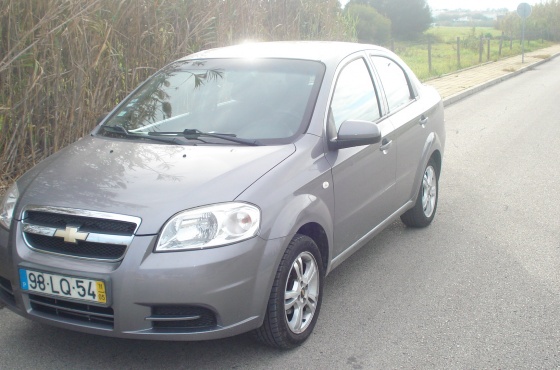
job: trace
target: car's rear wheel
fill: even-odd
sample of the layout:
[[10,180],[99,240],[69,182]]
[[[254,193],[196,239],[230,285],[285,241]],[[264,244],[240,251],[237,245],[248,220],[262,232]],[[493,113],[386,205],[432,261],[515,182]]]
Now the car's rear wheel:
[[321,262],[321,257],[318,247],[312,239],[306,236],[297,234],[290,243],[279,265],[272,288],[263,325],[255,331],[255,335],[258,340],[270,346],[287,349],[300,345],[308,338],[314,327],[318,317],[321,305],[324,270]]
[[425,169],[416,202],[413,208],[409,210],[401,216],[402,222],[408,226],[413,227],[426,227],[431,223],[436,213],[438,198],[438,188],[439,170],[433,157],[428,163]]

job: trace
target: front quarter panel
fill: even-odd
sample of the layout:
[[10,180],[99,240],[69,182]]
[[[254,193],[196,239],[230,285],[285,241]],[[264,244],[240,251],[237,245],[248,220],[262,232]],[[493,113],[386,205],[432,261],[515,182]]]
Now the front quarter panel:
[[307,134],[303,136],[296,144],[296,152],[260,179],[237,198],[237,200],[245,201],[258,205],[262,212],[262,221],[259,237],[269,240],[287,237],[285,243],[289,243],[291,238],[301,226],[311,222],[319,224],[325,230],[331,246],[333,228],[332,223],[334,204],[331,169],[324,156],[322,139],[316,136]]

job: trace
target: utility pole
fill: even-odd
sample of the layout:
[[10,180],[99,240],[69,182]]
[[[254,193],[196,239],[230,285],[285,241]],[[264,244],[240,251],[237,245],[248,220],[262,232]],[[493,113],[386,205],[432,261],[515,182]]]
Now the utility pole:
[[517,8],[517,12],[518,14],[522,19],[522,63],[524,63],[524,54],[525,52],[524,47],[525,31],[526,19],[531,15],[532,9],[531,5],[527,3],[520,3]]

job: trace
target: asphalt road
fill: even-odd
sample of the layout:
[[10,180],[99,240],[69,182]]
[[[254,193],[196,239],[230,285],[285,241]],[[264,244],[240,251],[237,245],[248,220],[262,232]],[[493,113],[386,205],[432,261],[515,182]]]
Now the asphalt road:
[[111,339],[66,331],[27,321],[4,309],[0,311],[0,369],[7,369],[272,369],[505,368],[560,368],[560,206],[560,123],[559,112],[560,62],[558,58],[518,77],[504,82],[451,106],[446,110],[448,139],[440,185],[440,203],[435,221],[429,228],[421,230],[407,229],[398,221],[344,263],[327,278],[321,317],[313,335],[304,346],[288,352],[276,351],[254,343],[248,335],[211,342],[175,343]]

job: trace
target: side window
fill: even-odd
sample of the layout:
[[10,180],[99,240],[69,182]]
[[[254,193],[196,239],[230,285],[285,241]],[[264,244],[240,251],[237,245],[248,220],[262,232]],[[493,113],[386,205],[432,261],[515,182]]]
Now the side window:
[[384,57],[372,57],[373,63],[378,73],[385,92],[389,107],[390,112],[394,111],[411,100],[412,95],[409,87],[408,80],[405,73],[399,65],[392,60]]
[[331,104],[331,112],[337,132],[343,122],[350,119],[371,121],[375,121],[380,117],[380,113],[377,96],[367,67],[363,59],[357,59],[346,66],[339,75],[336,85]]

